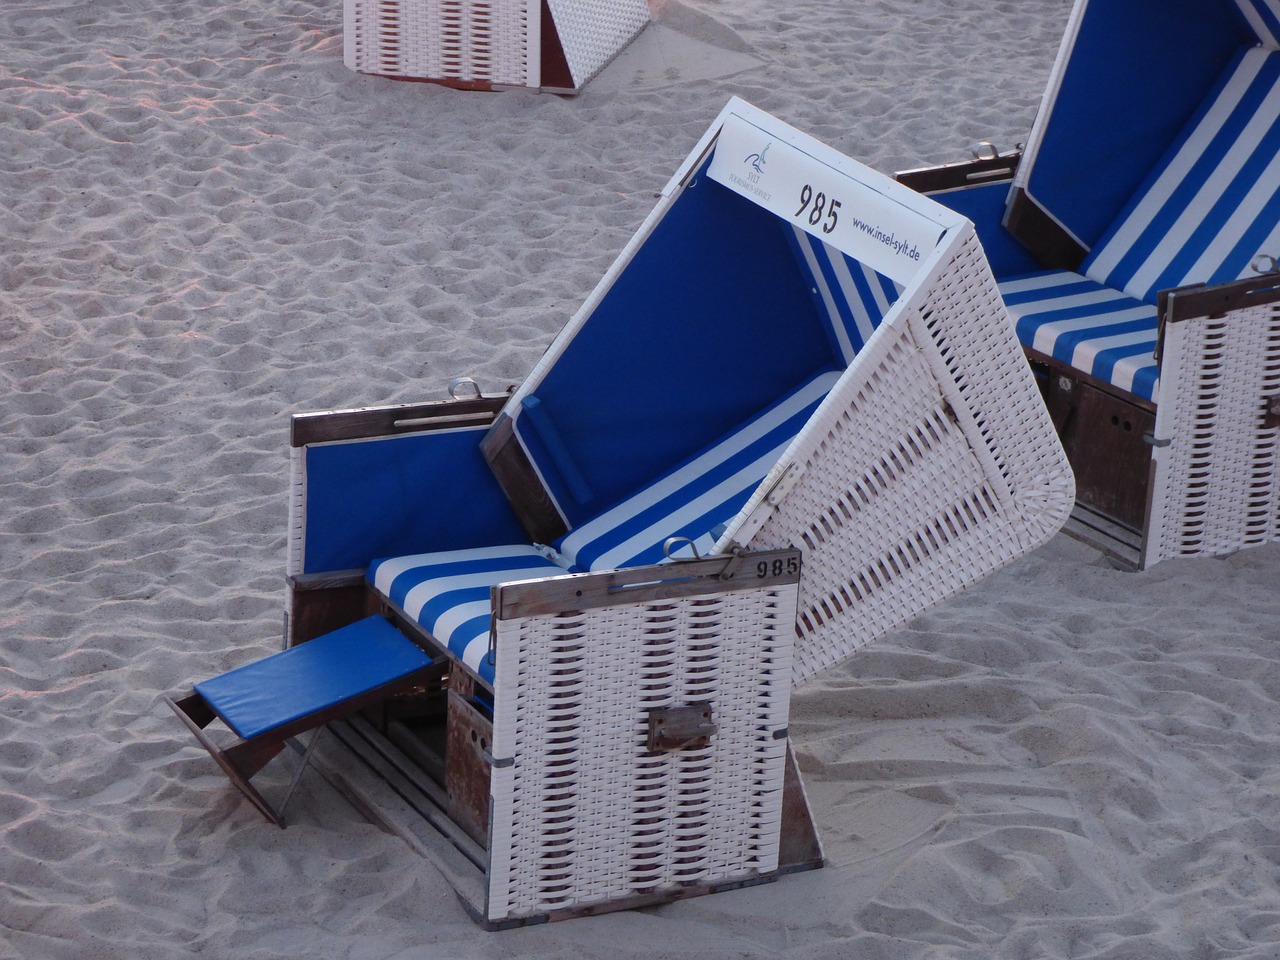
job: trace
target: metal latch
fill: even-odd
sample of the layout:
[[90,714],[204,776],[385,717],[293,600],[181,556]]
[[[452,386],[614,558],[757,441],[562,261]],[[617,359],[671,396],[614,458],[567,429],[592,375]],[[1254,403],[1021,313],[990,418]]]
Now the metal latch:
[[658,708],[651,710],[648,715],[648,732],[647,747],[650,752],[668,752],[689,748],[706,746],[712,737],[719,732],[718,725],[713,721],[711,704],[694,704],[685,706]]
[[1280,394],[1266,398],[1264,403],[1263,422],[1264,428],[1271,429],[1280,427]]

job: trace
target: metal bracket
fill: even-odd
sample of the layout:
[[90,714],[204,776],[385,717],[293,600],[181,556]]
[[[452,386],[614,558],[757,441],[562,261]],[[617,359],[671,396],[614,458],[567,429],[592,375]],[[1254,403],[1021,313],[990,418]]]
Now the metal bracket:
[[719,732],[718,725],[713,721],[711,704],[693,704],[685,706],[658,708],[649,711],[647,747],[650,752],[671,752],[683,749],[706,746],[712,737]]
[[1265,398],[1264,402],[1264,409],[1262,421],[1264,428],[1271,429],[1280,428],[1280,394]]
[[778,506],[798,482],[803,472],[796,461],[789,463],[775,482],[770,487],[764,497],[766,503],[773,507]]
[[1172,438],[1163,438],[1165,439],[1156,438],[1152,431],[1148,431],[1143,434],[1143,441],[1154,448],[1161,448],[1171,446],[1172,442]]

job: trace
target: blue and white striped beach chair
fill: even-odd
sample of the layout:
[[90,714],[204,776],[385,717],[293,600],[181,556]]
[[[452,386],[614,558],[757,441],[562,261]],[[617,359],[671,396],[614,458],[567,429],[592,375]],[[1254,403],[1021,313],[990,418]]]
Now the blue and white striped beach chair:
[[[332,694],[360,654],[329,639],[355,627],[393,648],[395,664],[360,685],[398,684],[374,714],[334,724],[318,762],[387,825],[419,841],[425,820],[450,842],[439,858],[479,919],[498,926],[667,900],[764,880],[822,862],[787,737],[790,688],[1040,544],[1064,523],[1073,498],[1072,477],[970,222],[737,100],[731,102],[666,187],[655,210],[526,380],[509,395],[484,396],[459,382],[449,402],[295,416],[287,651],[172,702],[205,744],[216,717],[243,740],[214,755],[258,759],[307,722],[307,695],[273,696],[287,656],[319,675],[316,717],[341,709]],[[244,789],[250,774],[230,763],[233,778]]]
[[[1046,394],[1076,471],[1080,495],[1079,530],[1146,566],[1172,556],[1213,555],[1280,538],[1280,301],[1276,261],[1280,246],[1280,1],[1262,0],[1078,0],[1038,119],[1011,185],[974,185],[975,167],[955,166],[948,181],[927,170],[901,175],[904,182],[959,189],[936,197],[984,223],[982,234],[1023,344],[1042,372]],[[1026,249],[1011,249],[1010,236]]]

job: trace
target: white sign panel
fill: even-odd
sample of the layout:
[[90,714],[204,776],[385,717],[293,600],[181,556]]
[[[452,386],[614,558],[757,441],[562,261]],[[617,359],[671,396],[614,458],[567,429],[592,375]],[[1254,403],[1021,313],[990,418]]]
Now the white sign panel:
[[903,285],[910,283],[921,263],[938,243],[947,225],[911,208],[873,185],[849,175],[802,148],[735,114],[727,117],[719,134],[708,175],[719,183]]

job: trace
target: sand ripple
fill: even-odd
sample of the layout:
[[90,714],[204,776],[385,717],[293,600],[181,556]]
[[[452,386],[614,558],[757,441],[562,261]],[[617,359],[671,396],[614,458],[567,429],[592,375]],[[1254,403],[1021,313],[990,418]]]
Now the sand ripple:
[[157,700],[161,694],[271,651],[279,641],[289,412],[441,397],[448,377],[469,373],[495,389],[522,378],[639,224],[669,175],[729,96],[737,93],[883,170],[959,158],[980,137],[1008,145],[1026,136],[1067,15],[1066,1],[655,2],[659,27],[578,98],[469,94],[357,76],[343,69],[337,0],[16,1],[6,4],[0,36],[0,559],[0,957],[591,956],[634,957],[1270,957],[1280,956],[1280,687],[1276,549],[1125,576],[1063,540],[797,694],[794,727],[833,867],[777,885],[641,912],[493,937],[473,928],[436,871],[308,780],[287,833],[266,828]]

